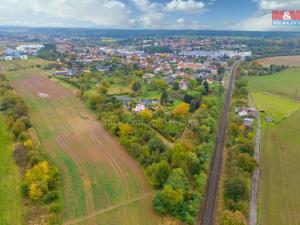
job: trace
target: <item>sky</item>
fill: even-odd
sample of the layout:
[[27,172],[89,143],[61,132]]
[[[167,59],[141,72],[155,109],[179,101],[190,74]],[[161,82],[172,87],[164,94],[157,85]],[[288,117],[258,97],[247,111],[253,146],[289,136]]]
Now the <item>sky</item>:
[[300,0],[0,0],[0,26],[18,26],[41,27],[68,27],[103,28],[140,29],[204,29],[266,31],[279,30],[300,30],[300,26],[296,27],[284,27],[272,26],[271,15],[271,10],[300,10]]

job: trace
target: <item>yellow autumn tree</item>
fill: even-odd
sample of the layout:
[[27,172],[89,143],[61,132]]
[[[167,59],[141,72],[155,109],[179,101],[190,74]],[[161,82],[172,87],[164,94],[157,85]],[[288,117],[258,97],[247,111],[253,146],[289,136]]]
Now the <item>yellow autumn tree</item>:
[[143,119],[147,120],[151,120],[152,118],[152,114],[151,110],[147,109],[143,110],[143,111],[139,113]]
[[189,104],[186,103],[182,103],[180,104],[174,109],[173,109],[172,113],[175,117],[184,116],[188,114],[189,110]]
[[126,136],[130,134],[132,130],[133,129],[131,125],[126,123],[121,123],[119,126],[120,132],[120,136]]
[[29,197],[30,199],[35,201],[36,200],[40,199],[43,195],[44,194],[41,188],[38,184],[34,183],[32,183],[29,187]]
[[27,184],[28,188],[28,195],[30,199],[34,201],[39,199],[45,195],[43,194],[46,194],[48,190],[48,183],[51,177],[50,172],[49,166],[47,161],[42,161],[27,171],[24,181]]
[[26,140],[24,143],[24,147],[28,150],[32,150],[33,148],[33,141],[31,140]]

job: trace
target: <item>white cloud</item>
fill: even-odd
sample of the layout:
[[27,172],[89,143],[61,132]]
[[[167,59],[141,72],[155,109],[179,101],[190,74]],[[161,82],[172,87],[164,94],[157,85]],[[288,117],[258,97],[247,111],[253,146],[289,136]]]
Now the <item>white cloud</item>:
[[144,12],[151,11],[155,11],[159,10],[160,7],[162,7],[162,5],[158,3],[153,2],[151,3],[150,1],[146,0],[131,0],[132,3],[140,10]]
[[79,24],[88,24],[96,26],[112,26],[110,27],[128,26],[132,26],[131,12],[124,3],[119,0],[53,0],[49,1],[33,0],[1,0],[0,9],[0,18],[3,20],[10,20],[10,24],[14,24],[17,21],[23,21],[24,24],[28,24],[39,25],[42,19],[47,25],[47,20],[50,25],[54,21],[59,21],[59,23],[71,24],[75,26]]
[[239,23],[232,23],[227,26],[226,25],[226,29],[236,30],[253,31],[297,31],[299,27],[289,26],[284,26],[272,25],[272,14],[270,13],[267,13],[263,14],[255,14],[254,16],[250,17]]
[[[174,29],[197,29],[202,27],[197,21],[190,21],[183,18],[179,18],[176,12],[180,12],[182,17],[191,12],[203,12],[205,8],[204,3],[199,0],[168,0],[164,3],[158,1],[146,0],[0,0],[0,25],[30,26],[35,27],[43,26],[56,27],[90,27],[127,28]],[[216,0],[210,0],[207,2],[213,2]]]
[[173,0],[167,4],[165,8],[166,11],[169,12],[181,11],[186,12],[197,12],[201,10],[205,7],[205,4],[203,2],[194,0]]
[[140,20],[145,28],[152,28],[150,29],[156,28],[160,28],[166,25],[164,23],[163,21],[165,17],[165,15],[163,13],[159,12],[153,12],[142,16],[140,19]]
[[264,15],[251,17],[234,26],[233,25],[233,29],[235,27],[240,30],[257,31],[269,31],[273,29],[272,24],[272,18],[271,14],[266,14]]
[[252,0],[258,4],[259,9],[264,10],[278,10],[295,9],[299,9],[300,5],[300,1],[298,0]]
[[170,25],[170,28],[168,29],[188,29],[197,30],[202,29],[207,27],[195,21],[191,21],[187,20],[184,18],[179,18],[176,22],[175,24]]
[[258,10],[250,17],[238,23],[239,22],[232,23],[225,27],[228,29],[238,30],[257,31],[293,31],[298,30],[298,27],[288,26],[277,26],[272,25],[272,17],[271,10],[278,10],[295,9],[300,8],[300,0],[253,0],[253,2],[257,4]]

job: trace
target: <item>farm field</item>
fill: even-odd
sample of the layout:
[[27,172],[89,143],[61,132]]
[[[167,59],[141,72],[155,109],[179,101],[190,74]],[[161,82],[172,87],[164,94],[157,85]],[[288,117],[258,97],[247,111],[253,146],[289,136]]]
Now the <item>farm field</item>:
[[23,212],[21,193],[21,181],[19,169],[14,160],[12,154],[12,142],[8,131],[5,124],[4,120],[2,116],[0,116],[0,225],[5,225],[10,224],[19,225],[23,224],[23,218],[22,220]]
[[285,65],[293,67],[300,67],[300,57],[299,55],[297,56],[281,56],[265,58],[257,60],[257,62],[261,64],[262,65],[268,66],[272,64],[277,65]]
[[248,77],[252,97],[257,108],[265,111],[265,115],[262,115],[262,120],[265,120],[266,116],[273,116],[278,123],[273,123],[272,126],[267,125],[263,126],[261,140],[260,163],[260,212],[261,216],[260,220],[260,224],[269,225],[284,225],[288,224],[292,225],[296,225],[300,223],[300,197],[298,193],[300,182],[300,177],[296,174],[300,169],[300,151],[300,139],[296,137],[300,136],[300,127],[299,120],[300,118],[299,99],[295,92],[300,86],[300,69],[289,69],[273,75],[263,76]]
[[120,145],[117,140],[107,133],[95,117],[75,95],[73,90],[47,78],[45,72],[38,69],[24,69],[16,71],[7,72],[7,77],[12,80],[13,87],[21,94],[28,104],[31,111],[32,122],[39,136],[44,149],[50,157],[63,172],[63,190],[64,220],[66,224],[110,224],[114,225],[121,224],[136,225],[140,224],[151,225],[161,224],[163,220],[153,213],[151,202],[151,189],[141,169]]

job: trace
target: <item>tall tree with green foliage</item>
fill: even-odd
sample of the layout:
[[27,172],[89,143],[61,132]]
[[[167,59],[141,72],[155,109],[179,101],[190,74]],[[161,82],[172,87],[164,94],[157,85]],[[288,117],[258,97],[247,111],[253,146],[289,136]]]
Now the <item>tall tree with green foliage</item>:
[[169,95],[166,90],[163,90],[162,94],[160,98],[160,101],[162,105],[168,104],[170,102]]

